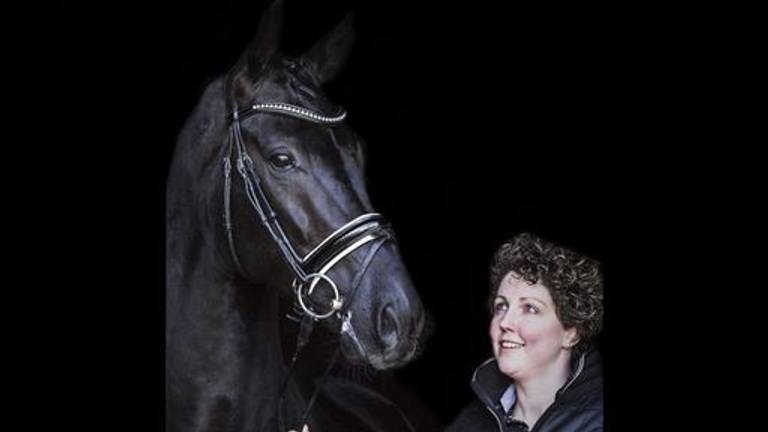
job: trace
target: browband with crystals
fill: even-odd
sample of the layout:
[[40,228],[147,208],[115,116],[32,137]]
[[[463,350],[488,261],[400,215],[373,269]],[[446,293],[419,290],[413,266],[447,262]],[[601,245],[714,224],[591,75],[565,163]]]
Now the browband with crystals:
[[347,114],[345,110],[341,107],[339,114],[331,117],[310,110],[302,107],[286,103],[263,103],[254,105],[245,109],[233,112],[232,119],[234,121],[253,112],[263,112],[276,113],[290,116],[304,120],[320,124],[331,124],[340,122],[344,120]]

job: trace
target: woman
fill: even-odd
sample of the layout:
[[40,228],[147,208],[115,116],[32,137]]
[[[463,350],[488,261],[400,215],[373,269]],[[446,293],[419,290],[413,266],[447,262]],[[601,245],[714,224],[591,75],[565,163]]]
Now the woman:
[[502,245],[496,253],[491,268],[491,306],[492,316],[489,330],[494,357],[478,367],[471,381],[477,399],[461,412],[447,431],[517,431],[548,432],[599,431],[603,429],[603,396],[600,357],[590,344],[602,325],[602,276],[599,262],[524,232]]

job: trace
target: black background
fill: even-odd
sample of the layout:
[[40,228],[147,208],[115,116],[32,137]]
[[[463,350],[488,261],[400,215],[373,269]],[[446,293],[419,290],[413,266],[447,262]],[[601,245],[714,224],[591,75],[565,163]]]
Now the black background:
[[[716,194],[720,182],[691,176],[707,170],[704,147],[675,148],[685,137],[690,105],[703,97],[689,88],[698,82],[696,72],[680,66],[696,48],[689,38],[674,34],[681,18],[639,8],[512,9],[490,2],[446,4],[287,0],[282,51],[298,55],[353,10],[356,14],[357,41],[346,68],[326,89],[331,98],[349,110],[349,122],[368,142],[367,182],[374,207],[394,224],[404,260],[436,327],[423,356],[396,374],[442,422],[448,423],[472,397],[468,384],[473,368],[490,355],[485,309],[488,264],[495,247],[518,232],[529,231],[602,260],[606,276],[606,319],[600,347],[605,359],[607,423],[613,430],[641,423],[649,397],[671,401],[671,411],[679,413],[677,388],[689,379],[676,374],[689,366],[681,357],[665,354],[690,346],[701,329],[691,321],[672,327],[686,311],[668,305],[675,296],[683,297],[680,282],[701,269],[684,258],[700,251],[692,238],[707,240],[725,224],[690,230],[702,218],[682,209]],[[75,73],[92,91],[68,85],[73,142],[64,147],[69,159],[86,159],[84,165],[62,164],[78,184],[47,195],[66,223],[64,246],[77,245],[85,233],[96,240],[87,261],[77,259],[66,268],[87,274],[92,290],[63,290],[69,302],[87,305],[78,334],[94,355],[64,362],[64,370],[78,365],[100,378],[73,412],[123,420],[110,427],[161,428],[163,411],[164,208],[166,175],[176,137],[208,82],[227,71],[253,37],[266,1],[211,2],[83,8],[83,15],[97,18],[59,22],[74,38],[50,38],[56,67],[42,68],[44,86],[62,85],[75,63],[87,66]],[[63,401],[77,385],[58,386]],[[93,146],[77,145],[79,138],[94,140]],[[83,204],[86,215],[67,211]],[[87,51],[66,49],[87,44]]]

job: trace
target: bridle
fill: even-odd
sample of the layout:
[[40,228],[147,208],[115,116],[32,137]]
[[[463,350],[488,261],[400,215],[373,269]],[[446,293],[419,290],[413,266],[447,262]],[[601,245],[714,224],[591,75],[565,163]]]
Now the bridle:
[[[334,116],[328,116],[297,106],[285,103],[261,103],[242,110],[235,110],[231,116],[230,137],[224,164],[225,181],[224,202],[225,227],[231,254],[238,270],[243,272],[234,242],[230,205],[231,185],[231,162],[233,147],[237,149],[237,169],[244,182],[245,191],[251,206],[255,209],[293,275],[294,279],[292,284],[299,304],[303,312],[315,320],[323,320],[336,314],[340,317],[345,302],[340,293],[337,284],[326,274],[345,257],[366,244],[375,240],[393,238],[393,232],[381,214],[375,213],[365,213],[346,223],[323,240],[301,259],[282,228],[275,212],[264,192],[259,178],[254,169],[254,164],[243,142],[240,121],[256,113],[269,113],[288,116],[324,126],[329,126],[340,123],[346,116],[344,109]],[[320,281],[324,281],[332,292],[333,297],[327,311],[317,311],[305,298],[310,296]],[[328,128],[335,143],[333,131],[331,127]]]
[[[224,225],[232,258],[239,272],[243,275],[243,269],[235,247],[231,214],[231,163],[233,148],[237,149],[237,169],[244,183],[244,187],[248,200],[257,213],[294,277],[292,284],[299,305],[304,314],[299,330],[295,350],[290,362],[288,372],[284,379],[277,407],[278,428],[282,432],[286,431],[283,417],[282,406],[288,383],[300,351],[308,342],[315,321],[323,320],[335,315],[342,321],[341,332],[349,331],[354,336],[350,323],[351,313],[343,310],[351,305],[364,274],[378,251],[384,243],[395,238],[391,228],[382,215],[375,213],[365,213],[344,224],[320,242],[303,258],[299,256],[281,226],[275,212],[261,186],[261,181],[254,169],[254,164],[247,151],[242,136],[240,121],[257,113],[264,113],[288,116],[326,127],[335,144],[336,140],[332,126],[342,122],[347,114],[342,108],[335,116],[327,116],[302,107],[285,103],[260,103],[241,110],[234,109],[229,119],[230,131],[227,151],[223,162],[225,179],[224,202]],[[368,243],[372,244],[352,281],[352,286],[346,301],[341,295],[337,285],[327,273],[344,258]],[[327,311],[319,311],[312,305],[311,295],[320,281],[326,282],[333,295]],[[339,352],[338,347],[308,403],[299,425],[305,424],[323,382],[336,362]]]

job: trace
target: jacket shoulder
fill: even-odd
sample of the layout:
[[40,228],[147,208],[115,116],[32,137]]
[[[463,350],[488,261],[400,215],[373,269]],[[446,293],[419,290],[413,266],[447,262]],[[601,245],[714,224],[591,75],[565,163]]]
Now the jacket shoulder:
[[604,414],[602,397],[598,396],[595,397],[585,398],[579,403],[572,403],[561,405],[558,409],[546,422],[540,429],[541,432],[597,432],[603,430],[603,422]]

